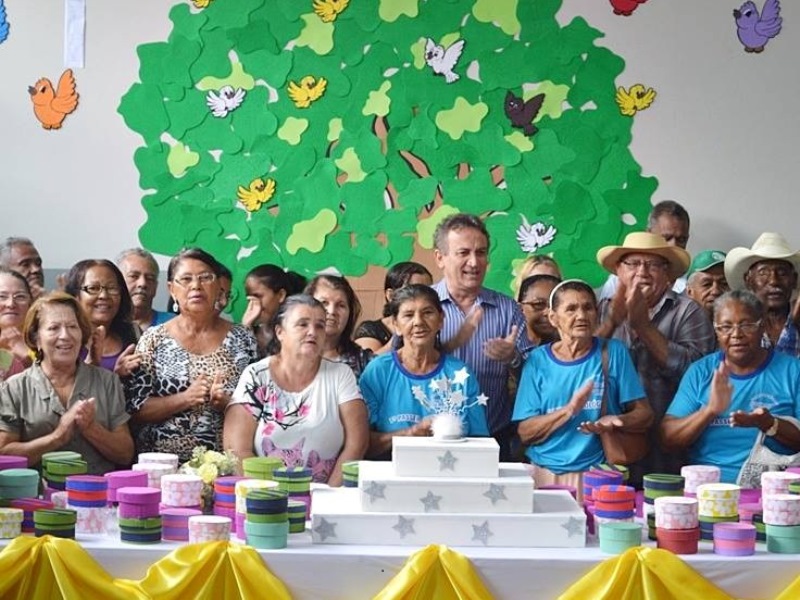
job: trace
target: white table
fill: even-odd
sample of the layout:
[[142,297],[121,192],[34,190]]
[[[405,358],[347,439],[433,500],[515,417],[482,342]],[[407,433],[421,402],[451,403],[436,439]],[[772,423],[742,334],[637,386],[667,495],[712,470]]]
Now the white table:
[[[389,582],[416,548],[383,546],[312,545],[308,533],[291,535],[287,549],[259,551],[272,573],[282,580],[295,598],[312,600],[337,599],[359,600],[371,598]],[[555,598],[599,563],[609,557],[593,545],[577,549],[453,548],[469,557],[490,591],[499,600]],[[800,562],[797,555],[768,554],[763,543],[758,544],[756,556],[741,558],[726,558],[713,555],[710,542],[700,542],[700,554],[680,557],[701,574],[734,597],[752,599],[773,599],[800,575]],[[125,544],[110,536],[78,536],[79,543],[115,578],[143,579],[149,566],[180,545],[172,541],[152,546]],[[8,540],[2,540],[0,547],[7,546]]]

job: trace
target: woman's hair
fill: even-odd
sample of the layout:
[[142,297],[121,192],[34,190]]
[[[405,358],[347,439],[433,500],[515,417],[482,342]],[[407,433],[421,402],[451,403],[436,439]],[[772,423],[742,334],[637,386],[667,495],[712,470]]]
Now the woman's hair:
[[568,279],[570,280],[565,280],[556,285],[552,291],[550,297],[549,305],[551,310],[557,310],[561,297],[565,291],[576,291],[585,293],[589,296],[596,307],[597,303],[596,297],[593,289],[584,281],[577,279]]
[[183,249],[170,260],[167,272],[167,280],[171,282],[178,267],[183,260],[197,260],[206,264],[213,273],[218,277],[227,275],[230,279],[232,273],[218,261],[209,253],[197,247],[193,247]]
[[[384,292],[390,289],[396,291],[407,285],[414,275],[426,275],[432,279],[433,277],[427,268],[420,264],[412,261],[398,263],[394,265],[387,271],[384,282]],[[383,309],[383,316],[386,317],[390,315],[390,302],[385,302]]]
[[399,314],[401,306],[407,301],[417,299],[423,299],[428,301],[436,308],[439,313],[443,313],[441,302],[437,292],[432,288],[428,286],[419,284],[409,284],[397,290],[389,304],[389,315],[396,318]]
[[67,293],[77,298],[80,297],[81,288],[84,284],[86,274],[92,267],[103,267],[109,269],[113,274],[120,292],[120,301],[119,308],[113,318],[109,327],[110,331],[120,337],[123,347],[136,342],[136,332],[132,323],[133,307],[131,299],[124,276],[114,263],[105,259],[85,259],[73,265],[67,275],[66,283],[64,288]]
[[264,264],[255,267],[248,272],[245,279],[254,279],[266,287],[274,292],[278,292],[283,289],[286,293],[287,297],[293,295],[301,293],[307,283],[305,277],[293,271],[286,271],[282,268],[272,264]]
[[276,332],[278,326],[285,328],[285,322],[289,314],[295,307],[304,306],[320,309],[324,314],[325,310],[323,305],[311,295],[303,293],[289,296],[281,303],[271,322],[272,335],[267,347],[267,355],[274,355],[279,353],[281,349],[281,345]]
[[33,303],[26,316],[23,327],[23,338],[27,346],[33,351],[37,353],[37,360],[42,360],[38,347],[38,333],[41,323],[43,309],[55,306],[65,306],[71,308],[75,315],[81,331],[81,343],[84,347],[88,342],[92,334],[93,328],[85,312],[76,297],[64,292],[54,291],[39,298]]
[[355,344],[352,340],[352,335],[361,313],[361,305],[355,292],[347,280],[343,277],[327,274],[322,274],[314,277],[305,288],[304,293],[313,296],[321,282],[328,285],[334,289],[342,291],[346,297],[349,308],[349,314],[347,322],[338,342],[337,350],[340,354],[353,351],[354,347],[357,351],[360,347]]
[[562,281],[559,278],[548,274],[540,274],[534,275],[525,278],[520,285],[517,297],[517,302],[522,302],[529,288],[541,282],[552,282],[555,286]]
[[13,277],[23,284],[25,290],[29,296],[33,296],[30,287],[30,286],[26,278],[18,272],[10,269],[0,265],[0,275],[8,275]]
[[732,302],[736,302],[740,304],[753,314],[756,320],[763,319],[765,311],[763,304],[757,296],[750,291],[741,289],[742,290],[732,290],[724,293],[714,301],[713,308],[713,314],[716,316],[723,307]]
[[531,275],[531,272],[539,265],[546,265],[552,267],[558,274],[557,278],[560,280],[563,276],[559,266],[553,258],[547,255],[542,254],[540,255],[533,255],[526,258],[518,269],[517,275],[514,282],[515,289],[520,290],[522,281]]

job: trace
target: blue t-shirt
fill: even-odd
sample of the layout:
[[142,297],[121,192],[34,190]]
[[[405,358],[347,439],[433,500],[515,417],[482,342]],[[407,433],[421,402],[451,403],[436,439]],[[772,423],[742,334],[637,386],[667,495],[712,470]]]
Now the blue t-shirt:
[[[739,410],[750,412],[759,407],[766,407],[772,414],[800,417],[800,407],[797,400],[800,396],[800,361],[790,355],[772,351],[766,361],[754,372],[748,375],[729,374],[729,380],[733,388],[731,403],[728,410],[715,418],[689,449],[689,457],[692,463],[718,466],[721,470],[721,481],[731,483],[735,482],[742,465],[749,455],[759,432],[755,427],[729,427],[729,417],[732,412]],[[708,404],[713,373],[723,359],[722,352],[717,351],[694,362],[685,373],[675,396],[665,414],[679,418],[689,416]],[[789,454],[793,452],[773,439],[767,439],[767,446],[775,452]]]
[[[579,424],[584,421],[595,421],[600,418],[603,390],[603,378],[600,340],[595,337],[590,352],[578,360],[566,362],[555,357],[550,344],[535,349],[526,360],[520,379],[513,415],[513,421],[521,421],[533,417],[549,414],[564,407],[575,392],[591,379],[595,382],[592,395],[582,410],[549,436],[546,440],[527,449],[526,454],[532,463],[546,468],[558,474],[583,471],[605,461],[600,437],[578,431]],[[623,405],[644,398],[645,394],[626,347],[617,340],[607,340],[608,354],[609,404],[607,414],[621,414]]]
[[153,326],[159,325],[167,322],[176,316],[175,313],[153,310],[153,314],[150,325]]
[[371,429],[380,432],[392,432],[413,426],[424,418],[437,412],[431,410],[415,397],[414,387],[418,387],[417,394],[422,393],[433,402],[437,392],[431,388],[434,380],[441,381],[444,376],[449,381],[448,392],[452,396],[459,392],[464,399],[463,405],[472,405],[461,414],[464,435],[475,436],[489,436],[485,407],[475,402],[480,394],[477,379],[465,363],[452,356],[442,354],[439,363],[433,371],[425,375],[413,374],[405,369],[398,358],[397,350],[374,358],[366,367],[358,383],[368,408]]

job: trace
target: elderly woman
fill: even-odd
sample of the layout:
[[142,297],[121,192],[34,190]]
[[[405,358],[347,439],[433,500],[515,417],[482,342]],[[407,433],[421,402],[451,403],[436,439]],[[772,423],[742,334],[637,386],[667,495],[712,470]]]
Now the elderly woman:
[[[426,436],[431,434],[431,415],[441,412],[448,412],[461,417],[463,434],[471,436],[489,436],[484,406],[486,398],[480,394],[476,377],[462,361],[440,351],[437,337],[443,325],[444,313],[437,293],[429,286],[412,284],[397,290],[389,306],[389,313],[401,344],[397,350],[377,357],[366,366],[359,383],[368,407],[371,432],[368,454],[373,457],[390,458],[393,436]],[[436,382],[444,382],[447,388],[441,392],[434,391]]]
[[325,333],[323,356],[329,360],[343,362],[351,368],[358,379],[369,361],[374,356],[372,351],[359,346],[352,341],[352,335],[361,311],[361,305],[353,289],[345,278],[332,275],[318,275],[310,281],[304,293],[311,295],[322,304],[326,312]]
[[231,449],[241,458],[256,456],[279,456],[287,466],[308,466],[312,471],[313,480],[339,486],[342,480],[341,466],[344,462],[363,458],[369,439],[366,410],[353,373],[347,365],[324,359],[323,353],[326,336],[326,313],[322,305],[310,296],[303,294],[287,298],[280,307],[274,321],[274,336],[270,356],[248,367],[241,377],[225,416],[225,447]]
[[20,372],[31,364],[31,352],[25,343],[22,332],[24,319],[31,305],[32,297],[28,281],[21,274],[0,266],[0,382],[10,376]]
[[136,357],[130,362],[128,358],[133,352],[137,338],[135,329],[132,321],[133,307],[124,277],[115,264],[105,259],[89,259],[80,261],[73,266],[67,276],[65,291],[77,298],[88,317],[94,329],[90,342],[89,356],[92,363],[125,376],[136,366]]
[[689,448],[691,463],[720,466],[722,482],[735,482],[742,466],[747,458],[760,430],[766,434],[768,447],[777,453],[788,454],[800,451],[800,430],[791,422],[776,417],[785,416],[800,418],[800,361],[786,354],[762,347],[761,342],[764,332],[764,306],[756,296],[746,291],[730,291],[717,299],[714,306],[715,328],[720,350],[693,363],[687,371],[661,425],[663,444],[669,450]]
[[[559,334],[560,340],[538,348],[530,354],[523,368],[512,419],[519,422],[518,433],[523,443],[529,446],[526,454],[535,466],[534,474],[537,484],[564,483],[575,485],[579,480],[578,474],[592,466],[605,461],[601,439],[598,434],[616,429],[643,433],[652,422],[652,413],[627,349],[617,340],[602,340],[592,336],[597,324],[597,302],[592,288],[583,281],[567,280],[557,285],[551,293],[549,318]],[[600,414],[606,391],[607,415]]]
[[152,451],[176,453],[182,462],[190,459],[194,447],[200,446],[219,451],[223,450],[222,439],[223,413],[243,369],[256,358],[256,343],[249,331],[220,317],[215,307],[221,294],[218,279],[219,263],[210,255],[196,247],[182,251],[171,260],[168,269],[168,289],[180,309],[178,316],[164,324],[145,330],[135,350],[141,357],[141,365],[126,383],[129,411],[137,427],[137,447],[140,452]]
[[353,337],[356,344],[380,354],[390,351],[394,332],[393,325],[394,320],[391,314],[391,301],[395,292],[406,285],[413,284],[432,285],[432,274],[422,265],[415,262],[402,262],[394,265],[387,271],[384,282],[384,297],[386,301],[384,305],[382,318],[374,321],[363,321],[356,330]]
[[270,341],[272,319],[276,313],[280,304],[289,296],[301,292],[306,284],[305,278],[300,275],[271,264],[263,264],[254,268],[247,274],[244,284],[248,305],[242,317],[242,325],[252,330],[257,340],[260,357],[266,356],[267,348]]
[[129,465],[133,456],[133,442],[127,424],[129,416],[125,410],[125,400],[118,377],[107,370],[83,363],[79,358],[81,350],[91,335],[91,325],[75,298],[60,292],[54,292],[35,301],[27,316],[24,329],[25,342],[36,354],[36,360],[31,368],[10,378],[0,390],[0,454],[25,455],[32,466],[39,463],[44,453],[57,450],[70,450],[80,453],[88,464],[89,474],[102,474],[121,465]]

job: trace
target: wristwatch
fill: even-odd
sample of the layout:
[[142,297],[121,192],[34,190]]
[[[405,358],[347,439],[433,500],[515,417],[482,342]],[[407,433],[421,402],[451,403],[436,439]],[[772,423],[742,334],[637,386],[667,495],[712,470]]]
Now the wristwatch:
[[779,426],[779,420],[773,416],[773,421],[771,426],[764,432],[766,436],[771,437],[775,436],[777,434]]

